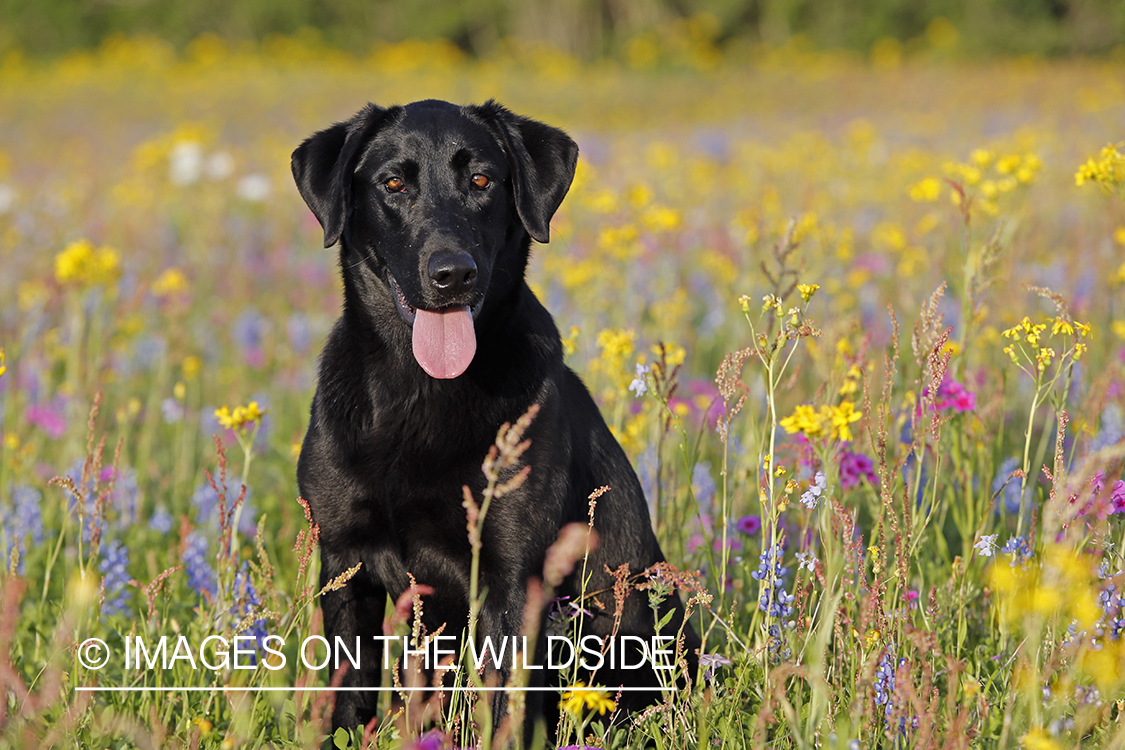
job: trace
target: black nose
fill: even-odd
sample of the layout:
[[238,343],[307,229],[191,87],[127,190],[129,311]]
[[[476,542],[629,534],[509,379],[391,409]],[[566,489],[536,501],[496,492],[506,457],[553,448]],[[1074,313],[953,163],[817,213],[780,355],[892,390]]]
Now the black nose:
[[472,290],[477,276],[477,266],[469,255],[461,253],[435,253],[428,262],[428,272],[433,286],[444,293],[452,295],[464,293]]

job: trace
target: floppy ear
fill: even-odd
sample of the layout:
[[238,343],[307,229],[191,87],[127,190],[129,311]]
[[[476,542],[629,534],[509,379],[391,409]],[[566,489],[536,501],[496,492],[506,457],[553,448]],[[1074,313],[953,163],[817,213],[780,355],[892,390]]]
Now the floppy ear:
[[549,222],[563,200],[573,180],[578,156],[578,145],[560,129],[514,114],[491,99],[479,107],[469,108],[493,130],[505,151],[511,171],[515,205],[521,221],[531,237],[541,243],[549,242]]
[[351,208],[351,181],[362,146],[385,121],[390,110],[369,104],[348,121],[336,124],[309,137],[292,154],[291,167],[298,190],[324,230],[324,247],[330,247],[339,240]]

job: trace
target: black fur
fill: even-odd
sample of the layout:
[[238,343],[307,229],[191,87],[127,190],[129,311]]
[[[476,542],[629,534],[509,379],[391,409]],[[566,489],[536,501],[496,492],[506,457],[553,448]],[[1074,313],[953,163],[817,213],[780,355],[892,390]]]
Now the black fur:
[[[477,637],[518,635],[521,631],[528,578],[541,576],[545,553],[565,523],[586,520],[588,494],[603,484],[613,488],[599,500],[594,522],[602,542],[590,559],[591,591],[613,586],[605,570],[627,563],[635,573],[663,559],[637,478],[580,379],[565,365],[555,322],[523,281],[531,239],[547,242],[550,220],[570,187],[579,148],[563,131],[514,114],[495,103],[461,107],[433,100],[398,107],[367,106],[348,121],[313,135],[293,153],[292,168],[299,191],[324,229],[325,247],[339,242],[345,305],[320,358],[318,386],[298,466],[299,487],[319,526],[323,583],[361,561],[364,567],[344,588],[322,598],[327,637],[363,638],[363,667],[344,676],[344,686],[378,685],[381,656],[367,636],[380,634],[387,594],[396,599],[408,586],[408,573],[435,590],[423,603],[427,630],[457,634],[467,619],[470,556],[461,486],[468,485],[479,500],[484,483],[480,465],[503,422],[514,422],[534,403],[541,408],[527,435],[532,444],[523,459],[532,472],[521,489],[493,503],[484,528],[481,579],[484,600]],[[474,312],[477,350],[469,368],[453,380],[429,377],[411,354],[411,325],[396,305],[392,275],[409,305],[428,310],[468,304]],[[377,702],[373,693],[338,692],[332,726],[351,727],[371,719]],[[619,633],[651,636],[654,617],[643,594],[629,596]],[[433,264],[447,257],[475,267],[475,277],[449,290],[434,281]],[[652,672],[597,673],[600,685],[653,684]],[[584,619],[583,633],[608,634],[613,623],[611,594],[601,597],[610,610]],[[528,695],[529,718],[558,700]],[[682,619],[682,603],[674,596],[664,606],[678,610],[672,628]],[[576,576],[572,574],[558,593],[575,596]],[[474,174],[491,178],[486,190],[472,189]],[[692,664],[699,640],[688,627]],[[644,702],[627,692],[627,709]]]

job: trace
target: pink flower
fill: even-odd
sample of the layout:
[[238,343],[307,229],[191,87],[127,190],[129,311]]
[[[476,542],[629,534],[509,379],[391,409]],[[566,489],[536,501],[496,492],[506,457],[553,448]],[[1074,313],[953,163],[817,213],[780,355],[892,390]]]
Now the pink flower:
[[25,418],[28,423],[39,427],[51,438],[57,440],[64,435],[67,427],[64,412],[64,404],[59,398],[53,402],[33,404],[26,409]]
[[958,413],[976,410],[976,398],[974,393],[967,390],[963,384],[946,376],[936,392],[935,405],[938,410],[952,409]]
[[1110,496],[1110,498],[1113,504],[1115,513],[1125,513],[1125,480],[1118,480],[1115,484]]

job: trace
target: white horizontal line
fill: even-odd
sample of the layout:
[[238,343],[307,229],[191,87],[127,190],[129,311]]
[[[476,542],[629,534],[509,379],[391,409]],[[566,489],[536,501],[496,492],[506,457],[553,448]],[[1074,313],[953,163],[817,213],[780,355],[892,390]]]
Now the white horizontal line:
[[573,690],[583,692],[590,691],[611,694],[619,692],[638,692],[669,691],[678,689],[674,687],[629,687],[609,688],[587,687],[528,687],[518,688],[496,687],[366,687],[282,687],[271,686],[255,687],[240,686],[218,687],[189,686],[179,687],[80,686],[73,688],[79,692],[200,692],[204,691],[217,692],[274,692],[278,691],[295,692],[402,692],[425,691],[458,692],[559,692]]

